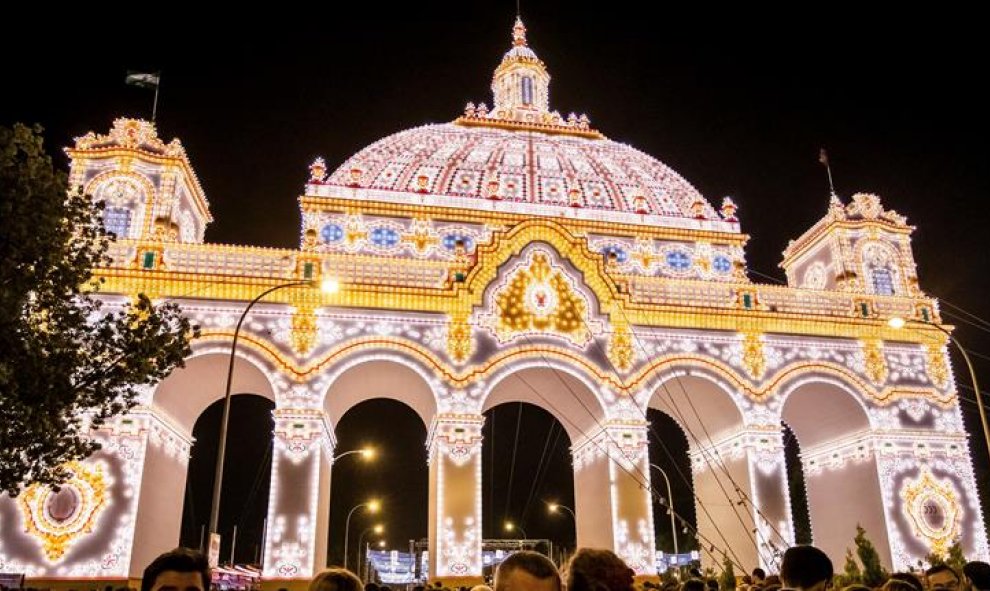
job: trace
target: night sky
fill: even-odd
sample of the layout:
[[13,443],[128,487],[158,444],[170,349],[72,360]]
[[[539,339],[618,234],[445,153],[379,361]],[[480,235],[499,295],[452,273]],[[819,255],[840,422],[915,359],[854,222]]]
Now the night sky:
[[[917,227],[913,243],[923,290],[942,299],[944,320],[959,325],[957,336],[974,352],[984,382],[990,386],[990,324],[958,311],[989,319],[987,259],[988,119],[982,87],[986,53],[979,18],[930,6],[924,13],[811,4],[785,11],[741,3],[730,10],[703,3],[696,11],[663,6],[664,17],[645,17],[639,4],[526,3],[522,6],[530,43],[551,72],[551,108],[588,113],[593,126],[662,160],[692,183],[717,206],[725,194],[737,201],[753,281],[781,281],[780,251],[825,213],[829,191],[817,150],[827,147],[838,193],[845,200],[858,191],[874,192]],[[50,15],[9,19],[0,93],[0,124],[41,123],[51,153],[89,130],[105,133],[116,115],[149,116],[152,92],[123,84],[126,69],[163,71],[158,123],[162,138],[181,137],[210,201],[215,220],[207,232],[207,241],[295,248],[299,238],[298,198],[313,158],[324,155],[331,169],[378,138],[410,127],[455,119],[467,101],[491,103],[490,76],[509,45],[514,5],[485,2],[393,8],[374,2],[368,8],[285,10],[274,4],[250,13],[235,5],[219,18],[176,6],[155,14],[102,12]],[[339,451],[372,440],[385,454],[378,463],[342,460],[333,476],[332,558],[340,561],[343,519],[350,507],[373,494],[386,500],[387,542],[395,549],[426,535],[425,427],[415,413],[396,402],[372,401],[355,408],[338,425]],[[554,439],[552,418],[534,407],[524,407],[512,487],[508,486],[519,406],[511,403],[489,413],[485,454],[485,537],[497,536],[504,517],[523,522],[528,534],[570,545],[574,530],[565,516],[547,516],[543,500],[573,501],[566,433]],[[226,534],[236,519],[240,522],[239,561],[253,560],[267,501],[267,476],[254,486],[270,445],[270,402],[238,396],[234,416],[240,430],[231,451],[222,520]],[[198,423],[182,540],[195,546],[208,513],[217,408],[210,409]],[[989,472],[981,436],[972,447],[984,483]],[[657,430],[677,449],[687,449],[683,437],[669,426]],[[973,398],[961,359],[955,361],[961,395]],[[971,402],[963,402],[971,432],[980,433]],[[376,521],[356,514],[351,532],[358,532]],[[691,504],[682,482],[674,502]],[[670,540],[661,527],[661,548]]]

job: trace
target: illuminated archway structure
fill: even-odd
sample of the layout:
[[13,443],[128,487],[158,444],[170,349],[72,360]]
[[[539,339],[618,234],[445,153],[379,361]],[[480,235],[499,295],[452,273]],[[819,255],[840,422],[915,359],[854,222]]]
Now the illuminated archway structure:
[[268,579],[305,579],[324,564],[335,421],[365,397],[393,397],[411,406],[428,426],[430,575],[435,578],[475,577],[481,573],[481,432],[484,410],[513,399],[538,404],[560,420],[573,443],[578,544],[612,547],[642,574],[655,574],[646,408],[664,410],[686,431],[691,448],[701,536],[721,550],[730,546],[745,566],[768,565],[793,536],[780,424],[787,423],[801,442],[814,540],[840,561],[858,522],[866,527],[889,568],[902,569],[959,537],[968,556],[987,558],[987,543],[944,335],[929,328],[895,331],[885,323],[893,315],[940,323],[938,306],[919,289],[907,222],[872,195],[856,194],[848,205],[833,197],[825,217],[786,248],[783,261],[788,287],[749,282],[736,206],[727,198],[717,210],[689,183],[660,162],[593,129],[586,116],[562,116],[549,108],[549,75],[516,22],[512,45],[493,76],[494,106],[470,104],[454,122],[402,131],[363,149],[330,174],[322,158],[313,163],[301,198],[301,248],[289,250],[201,243],[209,207],[180,142],[162,143],[150,122],[120,119],[107,135],[87,134],[71,150],[71,182],[108,203],[107,224],[119,234],[102,294],[112,308],[140,292],[179,303],[204,332],[187,367],[148,392],[137,409],[93,434],[105,448],[78,469],[69,494],[0,499],[0,571],[22,571],[37,579],[135,578],[153,555],[176,544],[194,417],[223,391],[218,372],[243,305],[264,289],[287,281],[336,276],[345,287],[333,296],[303,287],[279,290],[252,310],[241,334],[235,390],[265,394],[275,400],[275,445],[264,570]]

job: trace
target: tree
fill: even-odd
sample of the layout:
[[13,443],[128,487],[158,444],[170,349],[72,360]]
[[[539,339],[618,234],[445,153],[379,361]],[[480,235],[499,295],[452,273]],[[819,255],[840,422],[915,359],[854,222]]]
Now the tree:
[[726,555],[723,560],[723,569],[719,579],[719,585],[720,591],[735,591],[736,587],[736,581],[733,564],[729,557]]
[[856,552],[862,567],[862,580],[863,584],[869,587],[879,587],[886,581],[887,574],[882,567],[878,553],[872,543],[866,536],[866,530],[857,523],[857,534],[854,539],[856,546]]
[[90,429],[98,429],[109,419],[131,408],[141,387],[155,383],[183,363],[196,332],[174,304],[155,305],[141,293],[129,304],[113,309],[92,296],[101,286],[93,271],[108,264],[107,248],[113,237],[102,226],[102,207],[80,191],[68,192],[66,173],[55,170],[42,145],[41,128],[15,124],[13,128],[0,126],[0,292],[0,434],[0,492],[16,495],[32,482],[56,486],[67,478],[66,462],[83,459],[100,448],[89,436]]
[[851,548],[847,548],[845,564],[842,574],[836,576],[835,588],[841,588],[849,585],[858,584],[862,584],[862,573]]
[[963,553],[960,539],[956,538],[953,543],[947,550],[947,555],[945,563],[952,568],[959,574],[962,574],[962,568],[966,565],[967,560]]

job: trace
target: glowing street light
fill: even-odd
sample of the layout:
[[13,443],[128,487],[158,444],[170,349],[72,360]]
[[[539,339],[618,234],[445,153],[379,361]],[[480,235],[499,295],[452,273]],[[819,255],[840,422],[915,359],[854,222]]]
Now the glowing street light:
[[360,454],[364,460],[371,461],[375,459],[377,454],[376,450],[371,447],[367,447],[359,449],[350,450],[334,456],[332,461],[334,462],[346,456],[354,454]]
[[345,524],[344,558],[344,568],[348,568],[348,552],[349,532],[350,522],[351,518],[356,511],[365,506],[370,514],[378,513],[381,509],[381,504],[379,500],[374,499],[367,502],[359,504],[352,508],[348,514]]
[[576,524],[576,516],[573,510],[566,506],[553,502],[547,504],[548,511],[555,514],[560,512],[561,510],[565,511],[571,515],[572,519],[574,519]]
[[522,534],[524,539],[528,539],[528,536],[523,528],[515,524],[511,521],[506,521],[504,524],[504,531],[511,533],[518,529]]
[[282,289],[294,287],[302,287],[319,288],[323,293],[330,294],[338,292],[340,285],[338,280],[328,277],[319,282],[313,280],[293,281],[284,283],[268,288],[249,302],[240,315],[232,339],[228,369],[225,386],[224,403],[220,432],[211,505],[210,522],[210,528],[211,538],[218,533],[219,511],[227,435],[229,422],[232,380],[239,332],[248,313],[253,307],[269,294]]
[[907,319],[895,316],[888,319],[888,324],[891,328],[898,329],[903,329],[909,323],[932,327],[938,330],[947,336],[950,341],[954,344],[963,357],[969,371],[978,408],[985,441],[987,448],[988,454],[990,454],[990,427],[988,427],[988,422],[974,367],[966,350],[963,346],[955,337],[952,333],[937,323],[915,319]]

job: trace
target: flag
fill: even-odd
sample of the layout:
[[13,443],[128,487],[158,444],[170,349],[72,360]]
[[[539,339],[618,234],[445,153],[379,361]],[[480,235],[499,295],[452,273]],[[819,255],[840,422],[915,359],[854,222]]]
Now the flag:
[[131,71],[128,71],[125,80],[125,84],[133,85],[144,88],[157,88],[159,84],[160,73],[147,73]]
[[821,164],[827,167],[829,166],[828,156],[825,149],[821,147],[818,160]]

